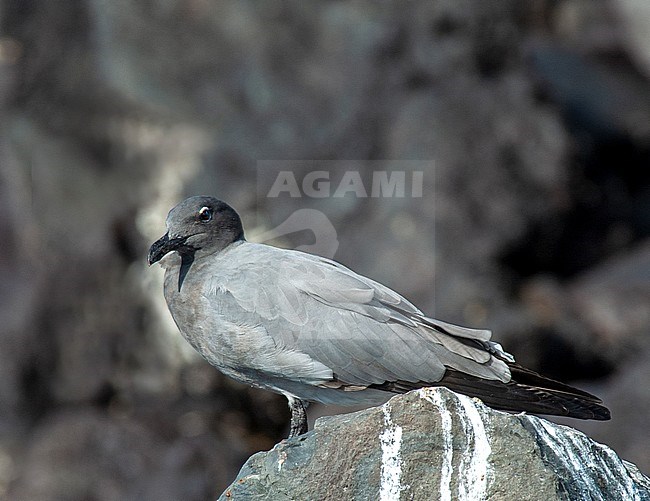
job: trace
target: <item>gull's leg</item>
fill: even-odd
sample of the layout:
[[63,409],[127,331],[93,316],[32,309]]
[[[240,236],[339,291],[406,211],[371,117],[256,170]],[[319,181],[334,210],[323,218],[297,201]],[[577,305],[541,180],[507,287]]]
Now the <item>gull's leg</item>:
[[295,397],[287,396],[289,403],[289,407],[291,411],[291,417],[290,432],[288,438],[290,439],[308,432],[308,423],[305,407],[308,404]]

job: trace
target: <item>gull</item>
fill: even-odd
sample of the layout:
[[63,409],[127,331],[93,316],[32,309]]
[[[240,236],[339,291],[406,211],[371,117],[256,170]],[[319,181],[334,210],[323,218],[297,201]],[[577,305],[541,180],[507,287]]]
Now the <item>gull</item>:
[[164,295],[170,312],[183,337],[213,366],[237,381],[282,394],[288,399],[291,415],[289,439],[307,432],[306,405],[310,402],[341,405],[380,405],[393,395],[424,387],[439,386],[479,399],[492,408],[515,412],[527,412],[607,421],[611,414],[597,397],[522,367],[492,338],[489,330],[464,327],[431,318],[395,291],[332,260],[296,250],[284,249],[246,241],[240,216],[231,206],[213,197],[195,196],[181,202],[169,212],[166,221],[167,233],[152,245],[147,258],[150,265],[159,261],[165,270]]

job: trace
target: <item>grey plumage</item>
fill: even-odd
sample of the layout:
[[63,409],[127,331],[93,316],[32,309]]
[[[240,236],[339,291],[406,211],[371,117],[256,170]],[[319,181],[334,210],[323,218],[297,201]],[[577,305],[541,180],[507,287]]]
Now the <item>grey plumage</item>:
[[308,401],[345,405],[383,403],[391,394],[424,386],[443,385],[482,399],[488,404],[503,409],[556,414],[588,419],[609,419],[609,413],[598,398],[522,368],[491,337],[490,331],[461,327],[430,318],[396,292],[327,258],[245,241],[239,215],[225,203],[210,197],[191,197],[171,210],[167,219],[168,233],[150,247],[150,264],[164,257],[166,302],[181,333],[203,357],[229,377],[286,395],[292,408],[292,436],[306,431],[301,402]]

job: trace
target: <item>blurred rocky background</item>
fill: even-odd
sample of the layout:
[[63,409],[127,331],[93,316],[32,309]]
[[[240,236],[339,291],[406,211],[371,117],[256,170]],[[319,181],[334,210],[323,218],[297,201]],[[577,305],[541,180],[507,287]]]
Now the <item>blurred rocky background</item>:
[[[175,330],[162,299],[160,268],[145,266],[147,246],[164,232],[165,212],[187,194],[211,194],[227,200],[241,212],[251,238],[281,224],[287,215],[312,203],[309,198],[268,198],[257,188],[267,161],[330,160],[333,179],[350,165],[366,177],[378,169],[407,171],[425,162],[422,196],[384,199],[328,198],[320,206],[337,232],[337,260],[398,290],[428,312],[448,321],[493,329],[496,338],[524,364],[599,394],[613,411],[611,423],[569,422],[650,472],[650,128],[650,4],[643,0],[446,0],[401,2],[351,1],[253,1],[0,0],[0,498],[22,500],[213,499],[231,482],[247,457],[285,437],[289,413],[284,398],[231,383],[195,355]],[[291,247],[311,242],[309,232],[294,232],[278,242]],[[297,180],[314,169],[311,162],[290,162]]]

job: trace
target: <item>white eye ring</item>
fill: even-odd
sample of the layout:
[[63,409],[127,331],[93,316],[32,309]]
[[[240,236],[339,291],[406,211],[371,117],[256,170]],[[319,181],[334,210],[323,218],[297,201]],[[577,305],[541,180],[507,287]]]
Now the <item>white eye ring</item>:
[[212,211],[209,207],[205,206],[199,210],[198,214],[199,216],[199,220],[203,222],[207,222],[211,220],[212,218]]

